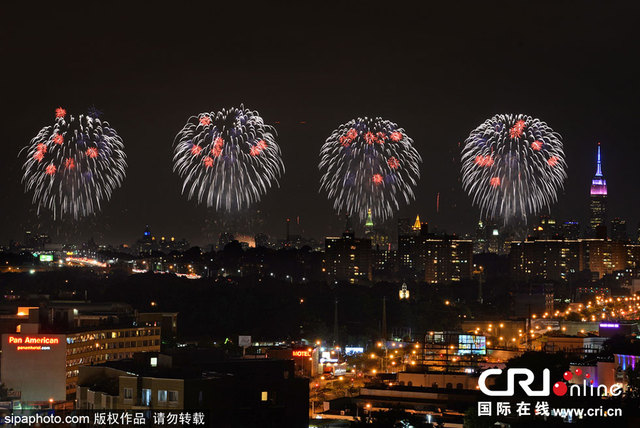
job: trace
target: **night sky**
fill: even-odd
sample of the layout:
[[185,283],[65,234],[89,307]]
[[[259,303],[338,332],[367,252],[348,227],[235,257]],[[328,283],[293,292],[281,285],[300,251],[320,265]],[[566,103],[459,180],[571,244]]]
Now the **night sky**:
[[[53,123],[55,107],[64,106],[70,114],[85,113],[87,108],[95,105],[123,138],[128,158],[127,180],[96,218],[77,224],[77,240],[92,236],[110,243],[133,242],[148,223],[156,234],[186,238],[197,244],[208,243],[201,230],[213,214],[180,195],[180,180],[171,170],[173,138],[191,115],[244,103],[276,127],[286,169],[278,189],[272,189],[258,206],[265,233],[284,237],[284,219],[298,217],[304,234],[319,237],[340,232],[343,224],[324,195],[319,194],[318,152],[326,137],[340,124],[358,116],[381,116],[397,123],[413,138],[424,161],[416,200],[398,214],[413,216],[417,213],[444,232],[472,232],[479,215],[459,186],[459,145],[472,129],[496,113],[525,113],[542,119],[563,136],[569,170],[565,190],[551,212],[559,219],[588,219],[588,189],[595,170],[596,142],[603,142],[604,173],[609,185],[609,215],[625,218],[633,235],[640,219],[638,122],[640,86],[638,2],[603,2],[601,7],[590,7],[591,2],[458,2],[449,6],[429,1],[417,6],[398,1],[385,3],[355,2],[333,5],[327,2],[293,3],[281,7],[255,6],[242,2],[236,7],[209,2],[131,7],[129,3],[86,2],[72,7],[53,1],[46,9],[31,3],[19,11],[3,4],[0,11],[3,154],[0,158],[0,243],[21,238],[25,228],[54,228],[45,218],[37,219],[20,180],[22,160],[17,154],[43,126]],[[436,194],[440,192],[440,214],[436,214]]]

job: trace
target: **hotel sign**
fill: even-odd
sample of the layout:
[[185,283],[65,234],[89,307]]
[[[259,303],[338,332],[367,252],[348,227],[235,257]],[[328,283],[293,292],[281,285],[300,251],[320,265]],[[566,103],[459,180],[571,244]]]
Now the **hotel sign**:
[[312,355],[312,351],[308,349],[303,349],[301,350],[293,350],[292,352],[292,356],[295,357],[311,357]]

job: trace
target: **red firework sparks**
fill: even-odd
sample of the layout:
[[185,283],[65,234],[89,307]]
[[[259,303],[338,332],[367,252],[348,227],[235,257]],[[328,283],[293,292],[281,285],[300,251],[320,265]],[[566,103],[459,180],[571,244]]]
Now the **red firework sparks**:
[[252,156],[256,156],[260,154],[261,150],[256,146],[251,146],[250,151],[250,155]]
[[56,134],[53,139],[53,141],[54,143],[59,145],[63,144],[64,141],[64,137],[60,134]]
[[41,143],[39,143],[36,147],[36,148],[38,152],[42,152],[43,154],[47,152],[47,146],[45,144]]
[[213,166],[214,160],[210,156],[206,156],[203,160],[205,167],[209,168]]
[[517,138],[521,137],[525,127],[525,121],[523,120],[518,120],[510,130],[510,135],[511,139]]
[[46,174],[51,175],[55,174],[55,173],[57,169],[55,165],[51,164],[47,166],[45,170]]
[[214,157],[219,157],[221,154],[223,148],[224,142],[224,141],[221,137],[217,137],[214,141],[214,146],[211,150],[211,154],[212,153]]
[[397,169],[398,168],[400,164],[397,158],[393,157],[392,157],[388,159],[388,163],[389,167],[393,169]]
[[72,158],[66,158],[64,164],[66,169],[74,169],[75,165],[74,159]]
[[393,132],[392,132],[390,136],[391,140],[395,142],[399,142],[403,138],[403,134],[401,132],[397,131]]
[[203,148],[198,145],[194,145],[191,149],[191,151],[192,155],[196,156],[200,154]]
[[357,137],[357,131],[354,129],[350,129],[346,134],[346,136],[349,140],[353,140],[354,139]]
[[267,148],[268,147],[267,143],[263,140],[259,140],[256,145],[261,150],[263,150]]
[[211,118],[208,116],[204,116],[200,118],[199,121],[201,125],[206,126],[210,125],[211,121]]
[[531,144],[531,148],[536,151],[542,150],[541,149],[543,145],[543,142],[536,140]]
[[376,184],[380,184],[383,182],[383,178],[381,174],[374,174],[372,178],[373,183]]
[[500,186],[501,182],[500,178],[498,177],[494,177],[490,179],[490,184],[492,187],[496,187]]
[[493,166],[494,162],[493,158],[489,155],[485,156],[480,155],[476,156],[476,157],[474,162],[478,165],[484,167],[489,166]]
[[339,139],[340,144],[345,147],[349,147],[350,145],[351,140],[347,137],[345,136],[341,136]]
[[559,160],[560,159],[556,156],[553,156],[548,159],[548,164],[553,167],[554,166],[558,164]]
[[44,152],[42,151],[36,151],[33,156],[33,158],[37,160],[39,162],[41,162],[44,157]]
[[91,147],[87,149],[86,154],[89,157],[95,159],[98,155],[98,149],[94,147]]
[[64,118],[66,115],[66,111],[64,108],[60,107],[59,107],[55,110],[56,118]]
[[375,140],[376,139],[373,133],[369,132],[367,132],[364,136],[364,138],[368,145],[369,144],[373,144],[373,143]]
[[384,144],[385,140],[389,137],[384,133],[382,132],[378,132],[376,133],[377,141],[380,144]]

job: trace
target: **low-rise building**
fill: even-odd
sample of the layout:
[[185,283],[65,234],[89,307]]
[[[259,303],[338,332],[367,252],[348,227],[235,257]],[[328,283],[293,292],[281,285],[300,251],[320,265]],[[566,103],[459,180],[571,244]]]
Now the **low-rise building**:
[[629,383],[628,372],[629,369],[634,370],[640,362],[640,356],[636,355],[618,354],[614,354],[613,357],[596,358],[588,362],[574,363],[570,364],[570,370],[573,375],[570,381],[571,384],[584,385],[582,384],[592,385],[596,388],[601,385],[606,385],[609,392],[611,386],[618,385],[622,390],[626,390]]
[[603,349],[603,345],[607,338],[589,335],[590,336],[579,335],[575,336],[560,334],[543,334],[532,341],[532,349],[550,353],[563,352],[577,354],[588,354],[595,355]]
[[225,426],[233,420],[234,426],[279,426],[308,427],[308,407],[309,391],[307,379],[295,377],[294,361],[289,360],[255,359],[221,360],[206,352],[188,351],[174,355],[152,354],[138,354],[131,360],[116,361],[80,368],[77,405],[79,409],[184,410],[204,410],[211,419],[208,426]]
[[79,370],[81,366],[130,358],[136,353],[147,352],[159,352],[161,347],[160,334],[161,327],[152,323],[144,326],[119,325],[109,326],[96,326],[81,328],[54,328],[35,322],[37,318],[30,312],[37,312],[39,308],[30,308],[28,312],[19,316],[25,320],[16,326],[13,332],[5,332],[2,336],[2,355],[0,363],[0,378],[14,394],[20,396],[20,400],[27,403],[53,400],[57,401],[74,400]]

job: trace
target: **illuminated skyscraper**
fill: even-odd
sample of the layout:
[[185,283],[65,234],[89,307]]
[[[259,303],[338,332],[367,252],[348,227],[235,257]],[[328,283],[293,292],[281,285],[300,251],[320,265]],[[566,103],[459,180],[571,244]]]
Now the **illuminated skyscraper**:
[[151,233],[149,225],[146,225],[142,238],[137,240],[134,248],[138,254],[142,255],[143,254],[150,255],[154,251],[158,251],[158,246],[155,238]]
[[325,237],[325,256],[323,262],[323,270],[331,281],[347,281],[353,284],[372,280],[372,248],[370,239],[366,239],[356,238],[350,218],[348,216],[343,237]]
[[365,237],[371,241],[373,248],[385,249],[390,250],[390,239],[389,235],[384,227],[375,227],[372,218],[372,214],[371,209],[369,209],[365,223],[364,232]]
[[365,224],[365,237],[370,238],[371,238],[374,232],[374,224],[372,218],[372,214],[371,209],[368,209],[368,212]]
[[592,181],[590,192],[590,229],[592,237],[601,237],[602,229],[606,238],[607,210],[607,185],[602,172],[601,155],[600,143],[598,143],[597,156],[597,166],[596,173]]
[[485,226],[482,220],[479,220],[478,225],[476,229],[474,244],[474,254],[486,253],[486,241],[487,243]]
[[419,215],[417,215],[413,226],[412,227],[412,228],[415,233],[419,233],[421,231],[422,227],[422,223],[421,223]]

